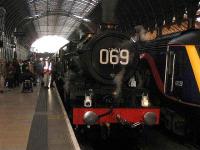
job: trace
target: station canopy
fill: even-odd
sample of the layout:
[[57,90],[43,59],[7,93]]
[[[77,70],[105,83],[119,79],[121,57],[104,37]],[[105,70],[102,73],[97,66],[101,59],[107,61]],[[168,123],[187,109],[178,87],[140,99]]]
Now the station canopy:
[[31,15],[30,19],[34,18],[34,24],[36,31],[37,32],[39,36],[46,35],[60,35],[66,38],[68,38],[71,33],[77,28],[78,28],[81,22],[86,21],[84,22],[90,21],[86,18],[91,11],[91,10],[95,8],[99,1],[97,0],[28,0],[29,7],[30,9]]
[[[152,30],[156,27],[162,26],[165,21],[165,25],[169,25],[173,21],[179,23],[184,19],[184,15],[187,15],[187,17],[193,19],[198,8],[199,0],[114,0],[114,3],[109,0],[1,0],[0,5],[1,7],[5,8],[6,12],[5,22],[5,32],[8,37],[10,37],[15,33],[25,33],[26,38],[22,41],[29,45],[31,45],[35,39],[45,35],[58,35],[70,40],[83,34],[87,32],[94,32],[98,30],[99,26],[107,15],[111,14],[110,16],[114,18],[113,22],[117,24],[119,30],[123,32],[132,32],[135,26],[139,25],[143,25],[147,30]],[[108,5],[108,9],[102,9],[102,1],[107,5]],[[114,4],[115,9],[111,8]]]

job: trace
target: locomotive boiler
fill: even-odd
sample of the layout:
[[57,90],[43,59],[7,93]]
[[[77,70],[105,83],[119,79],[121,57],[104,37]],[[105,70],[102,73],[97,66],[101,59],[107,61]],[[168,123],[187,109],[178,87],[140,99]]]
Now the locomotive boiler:
[[65,105],[73,124],[77,126],[81,125],[85,125],[89,126],[94,125],[105,125],[109,126],[112,124],[121,124],[133,127],[140,125],[155,125],[159,123],[159,117],[160,111],[159,107],[154,106],[154,101],[151,97],[151,93],[149,93],[149,88],[150,72],[147,68],[143,68],[145,62],[141,59],[136,42],[126,35],[109,29],[94,35],[88,34],[88,36],[81,42],[77,44],[71,42],[62,47],[60,50],[61,61],[65,67],[65,87],[64,85],[65,96],[64,101]]

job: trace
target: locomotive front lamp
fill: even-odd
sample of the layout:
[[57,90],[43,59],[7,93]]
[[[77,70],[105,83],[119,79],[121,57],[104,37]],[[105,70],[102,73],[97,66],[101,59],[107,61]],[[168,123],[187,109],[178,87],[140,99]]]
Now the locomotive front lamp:
[[141,106],[144,107],[149,107],[150,105],[148,95],[143,95],[141,101]]
[[91,96],[86,95],[85,98],[84,103],[84,107],[87,107],[88,108],[92,106],[92,103]]

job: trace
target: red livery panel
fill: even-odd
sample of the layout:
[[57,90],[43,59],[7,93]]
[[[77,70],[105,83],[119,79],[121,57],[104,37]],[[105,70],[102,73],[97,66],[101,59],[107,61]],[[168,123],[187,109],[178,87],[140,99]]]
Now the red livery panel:
[[[160,109],[158,108],[113,108],[113,109],[112,113],[101,118],[97,121],[97,124],[106,123],[116,123],[118,122],[116,118],[117,116],[118,115],[125,120],[131,123],[142,122],[144,122],[144,117],[145,113],[150,112],[154,112],[156,115],[156,124],[159,124],[160,113]],[[90,111],[94,112],[98,115],[101,115],[109,111],[109,108],[74,108],[73,111],[73,124],[77,125],[81,125],[85,124],[83,117],[86,112]]]

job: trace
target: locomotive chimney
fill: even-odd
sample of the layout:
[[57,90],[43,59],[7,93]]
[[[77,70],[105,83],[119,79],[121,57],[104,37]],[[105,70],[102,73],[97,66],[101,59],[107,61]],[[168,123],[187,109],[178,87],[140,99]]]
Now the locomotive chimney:
[[118,0],[102,0],[102,22],[101,27],[100,25],[101,30],[112,30],[116,28],[116,26],[115,13],[118,2]]

